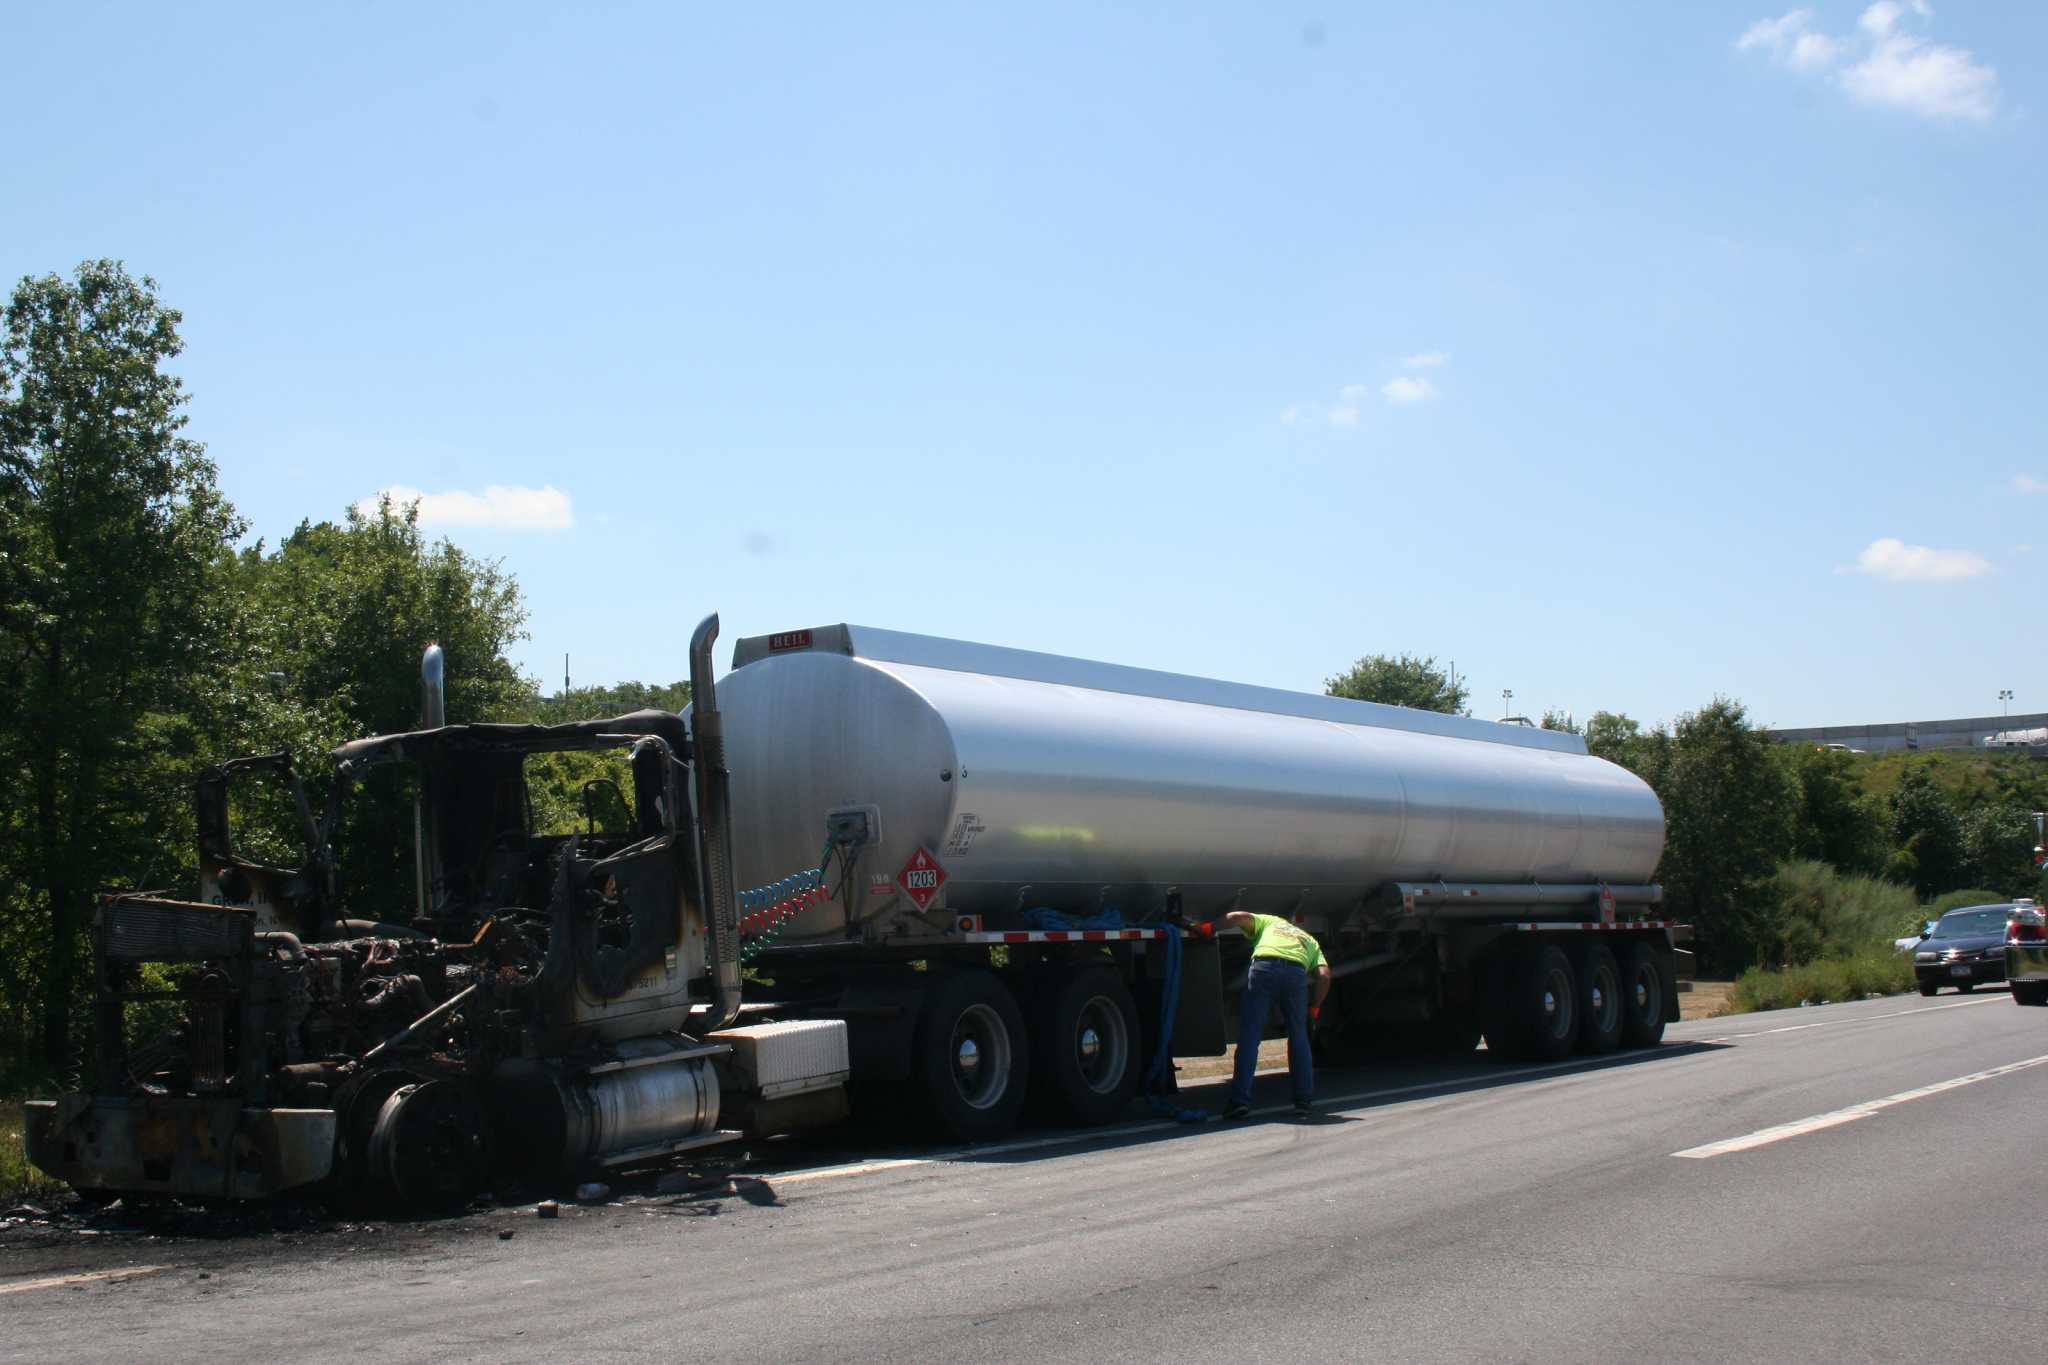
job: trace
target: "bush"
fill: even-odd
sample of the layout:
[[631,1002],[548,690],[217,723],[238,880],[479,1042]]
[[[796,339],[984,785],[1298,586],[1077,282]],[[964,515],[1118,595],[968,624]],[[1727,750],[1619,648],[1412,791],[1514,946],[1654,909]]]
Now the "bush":
[[1914,977],[1911,957],[1887,950],[1869,950],[1852,956],[1825,959],[1778,970],[1751,968],[1738,979],[1728,998],[1730,1012],[1745,1012],[1858,1000],[1873,995],[1900,994],[1913,988]]
[[1890,950],[1893,939],[1917,930],[1921,916],[1912,889],[1880,879],[1842,874],[1827,864],[1810,860],[1784,863],[1759,888],[1757,905],[1741,917],[1756,959],[1764,967],[1787,967]]

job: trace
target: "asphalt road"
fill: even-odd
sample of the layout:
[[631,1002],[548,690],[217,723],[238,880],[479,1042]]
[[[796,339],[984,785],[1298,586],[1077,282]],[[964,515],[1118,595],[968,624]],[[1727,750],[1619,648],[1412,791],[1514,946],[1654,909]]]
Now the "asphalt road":
[[1656,1052],[1545,1070],[1488,1066],[1324,1075],[1322,1119],[1283,1121],[1284,1079],[1261,1082],[1269,1112],[1250,1123],[1186,1128],[1139,1122],[1083,1142],[1038,1137],[974,1155],[801,1152],[737,1194],[637,1198],[544,1221],[524,1207],[395,1231],[375,1246],[349,1237],[44,1247],[0,1253],[0,1357],[23,1360],[1018,1360],[1905,1360],[2030,1357],[2048,1325],[2041,1134],[2048,1103],[2048,1010],[2018,1009],[1999,992],[1902,998],[1679,1024]]

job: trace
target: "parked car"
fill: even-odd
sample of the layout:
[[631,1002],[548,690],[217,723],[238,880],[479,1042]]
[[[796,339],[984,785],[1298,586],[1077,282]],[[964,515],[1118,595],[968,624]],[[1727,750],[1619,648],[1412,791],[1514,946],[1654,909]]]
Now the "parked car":
[[1894,940],[1894,949],[1903,953],[1916,951],[1924,941],[1931,936],[1937,924],[1937,920],[1926,920],[1918,933],[1905,936]]
[[1922,996],[1934,996],[1944,985],[1953,985],[1966,994],[1979,984],[2006,980],[2006,928],[2013,908],[2012,902],[1957,908],[1942,915],[1932,931],[1914,953],[1915,977]]
[[2025,1006],[2048,1006],[2048,915],[2029,898],[2015,902],[2007,924],[2004,951],[2006,973],[2015,1003]]

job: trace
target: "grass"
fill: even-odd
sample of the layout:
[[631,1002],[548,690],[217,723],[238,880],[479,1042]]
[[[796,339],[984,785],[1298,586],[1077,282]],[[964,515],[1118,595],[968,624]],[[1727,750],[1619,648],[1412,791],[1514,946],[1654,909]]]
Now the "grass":
[[1728,999],[1728,1012],[1733,1013],[1859,1000],[1867,996],[1904,993],[1915,987],[1911,956],[1887,950],[1868,950],[1849,956],[1823,959],[1775,970],[1752,968],[1737,979]]

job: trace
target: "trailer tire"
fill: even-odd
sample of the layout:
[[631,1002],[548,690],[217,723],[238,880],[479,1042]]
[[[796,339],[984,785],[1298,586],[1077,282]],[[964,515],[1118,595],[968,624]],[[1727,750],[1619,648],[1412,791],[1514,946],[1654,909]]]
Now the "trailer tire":
[[1612,951],[1603,943],[1590,943],[1583,946],[1574,963],[1578,978],[1580,1015],[1578,1049],[1588,1054],[1603,1055],[1613,1052],[1619,1046],[1624,1030],[1625,1017],[1620,967]]
[[1621,998],[1623,1017],[1622,1044],[1631,1048],[1653,1047],[1661,1042],[1667,1021],[1664,970],[1656,950],[1649,943],[1637,942],[1629,946],[1622,957]]
[[1030,1068],[1030,1050],[1022,1016],[1010,990],[993,974],[978,969],[942,972],[931,986],[921,1009],[913,1048],[911,1085],[933,1135],[971,1142],[1001,1137],[1013,1129],[1025,1099]]
[[1577,979],[1569,957],[1555,945],[1540,944],[1520,954],[1510,981],[1511,993],[1508,1005],[1508,1028],[1513,1041],[1512,1056],[1520,1061],[1554,1062],[1569,1057],[1578,1039],[1580,1011]]
[[1031,1024],[1032,1055],[1031,1090],[1032,1101],[1052,1120],[1082,1126],[1096,1126],[1113,1120],[1126,1110],[1136,1090],[1141,1068],[1138,1057],[1140,1032],[1136,1006],[1125,983],[1110,968],[1093,966],[1059,971],[1049,979],[1033,1004]]

